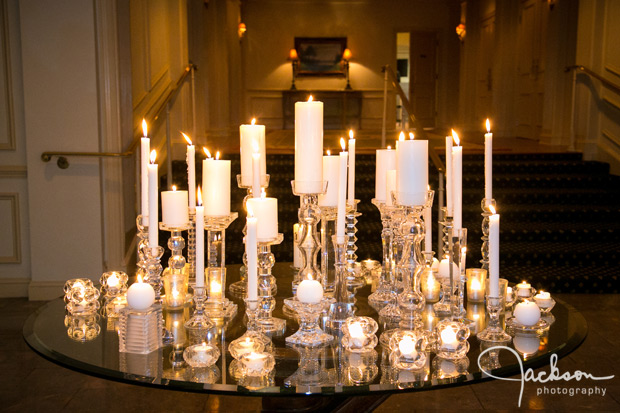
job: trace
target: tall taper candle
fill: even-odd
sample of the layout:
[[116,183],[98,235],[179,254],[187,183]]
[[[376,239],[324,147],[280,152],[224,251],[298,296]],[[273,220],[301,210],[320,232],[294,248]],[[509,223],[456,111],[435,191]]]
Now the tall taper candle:
[[453,180],[452,184],[453,200],[453,218],[454,216],[453,224],[453,228],[458,230],[462,228],[462,151],[462,147],[459,140],[458,135],[455,131],[452,131],[456,145],[458,145],[452,148],[452,172]]
[[141,139],[141,156],[140,160],[141,164],[141,213],[144,221],[143,221],[142,225],[146,224],[149,213],[148,202],[149,197],[148,172],[150,149],[150,140],[147,135],[147,125],[145,120],[143,118],[142,124],[143,132],[143,136]]
[[188,144],[186,152],[186,159],[188,175],[188,185],[189,207],[192,211],[196,206],[196,187],[195,164],[195,146],[193,145],[191,140],[186,134],[182,133],[183,137],[184,137]]
[[355,202],[355,161],[356,141],[352,130],[349,131],[348,152],[349,152],[348,159],[348,203],[353,206]]
[[338,189],[338,198],[336,230],[337,240],[338,243],[344,243],[345,237],[345,225],[346,203],[347,170],[348,153],[345,150],[345,144],[344,139],[341,138],[341,145],[343,150],[340,154],[340,165]]
[[259,152],[252,153],[252,192],[253,198],[259,198],[261,195],[261,176],[260,169],[261,157]]
[[257,219],[253,214],[250,204],[246,204],[247,208],[247,213],[246,224],[247,229],[245,238],[245,242],[247,261],[247,278],[248,282],[247,291],[247,298],[250,300],[256,300],[258,295],[257,264]]
[[158,166],[155,162],[156,158],[156,151],[152,149],[150,156],[151,164],[148,165],[148,179],[149,183],[148,187],[149,201],[149,217],[148,221],[149,225],[149,244],[154,254],[158,245],[158,236],[159,232],[158,221]]
[[432,252],[433,248],[432,247],[432,207],[424,208],[424,217],[425,231],[425,235],[424,252]]
[[453,192],[452,187],[453,187],[452,164],[452,148],[453,136],[445,136],[445,150],[446,164],[445,168],[446,172],[446,207],[448,216],[453,216]]
[[499,268],[500,258],[499,253],[500,219],[500,215],[496,213],[494,208],[491,204],[489,207],[492,213],[489,219],[489,293],[490,297],[499,297]]
[[485,135],[485,199],[489,200],[492,199],[492,163],[493,141],[493,135],[490,131],[490,124],[489,119],[486,119],[486,126],[487,132]]
[[205,279],[205,268],[204,259],[205,255],[204,232],[204,208],[201,201],[202,199],[201,190],[199,186],[197,195],[198,199],[198,204],[195,209],[196,217],[196,258],[195,262],[196,270],[196,287],[204,287]]
[[295,188],[298,193],[320,193],[322,190],[322,180],[323,128],[323,102],[313,101],[311,95],[307,102],[295,102]]

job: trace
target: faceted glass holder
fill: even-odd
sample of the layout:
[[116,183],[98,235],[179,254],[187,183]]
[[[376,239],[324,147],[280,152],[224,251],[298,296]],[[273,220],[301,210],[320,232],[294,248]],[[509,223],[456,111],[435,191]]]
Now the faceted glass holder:
[[91,281],[90,285],[76,282],[65,296],[66,306],[67,311],[72,315],[83,315],[96,313],[100,307],[99,298],[99,290],[93,286]]
[[540,298],[538,296],[534,296],[534,300],[538,306],[541,312],[541,316],[544,316],[549,314],[553,308],[555,306],[556,302],[553,298],[549,297],[548,299]]
[[489,316],[488,326],[484,330],[477,334],[477,337],[480,341],[497,343],[510,342],[511,338],[503,329],[499,320],[500,314],[504,307],[502,303],[504,299],[501,297],[492,297],[487,295],[486,299],[487,305],[487,312]]
[[193,208],[190,207],[188,212],[189,220],[188,236],[187,253],[188,258],[187,263],[188,271],[187,269],[189,282],[193,283],[195,282],[196,272],[196,218],[195,207]]
[[374,349],[378,343],[378,339],[376,333],[378,329],[378,325],[376,321],[369,317],[361,316],[363,317],[352,317],[346,320],[342,328],[343,337],[342,338],[342,344],[344,348],[351,352],[363,353]]
[[467,357],[452,359],[454,358],[446,358],[438,356],[433,359],[432,364],[433,370],[432,379],[436,380],[449,381],[456,379],[461,376],[468,374],[469,360]]
[[336,276],[334,290],[334,301],[329,308],[328,319],[328,323],[329,331],[333,334],[339,336],[344,323],[350,318],[354,316],[354,297],[349,294],[348,286],[346,257],[347,239],[346,234],[343,239],[339,242],[337,235],[332,235],[332,243],[335,253],[335,270]]
[[321,272],[322,274],[324,291],[329,294],[334,292],[336,278],[335,261],[336,260],[334,247],[332,242],[332,238],[336,233],[336,229],[337,207],[330,207],[320,206],[321,214],[321,227],[320,231],[321,237]]
[[279,234],[275,239],[258,242],[258,285],[259,311],[256,320],[257,328],[265,334],[272,335],[282,335],[286,329],[286,320],[274,317],[272,315],[276,302],[272,292],[276,290],[275,285],[275,278],[272,274],[272,269],[275,264],[275,258],[271,250],[272,245],[279,245],[283,240],[283,234]]
[[110,271],[103,273],[100,279],[101,289],[101,293],[106,300],[120,296],[124,294],[127,290],[128,276],[125,272],[121,271]]
[[162,310],[160,305],[155,304],[145,310],[135,310],[127,307],[121,314],[119,322],[119,351],[128,353],[147,354],[162,347],[162,337],[163,323]]
[[436,340],[436,352],[439,357],[451,360],[460,359],[466,356],[469,349],[468,339],[470,335],[470,331],[469,327],[457,321],[447,319],[439,322],[435,328]]
[[480,260],[481,264],[481,268],[487,270],[489,269],[489,218],[492,214],[490,207],[496,208],[496,203],[495,199],[488,199],[484,198],[481,202],[482,216],[483,217],[481,226],[482,232],[482,240],[481,249],[482,259]]
[[549,329],[550,325],[545,319],[541,318],[535,324],[531,325],[524,325],[519,322],[516,317],[512,317],[507,320],[506,321],[507,330],[512,333],[535,333],[542,334]]
[[296,298],[284,300],[286,306],[289,307],[296,312],[299,318],[299,328],[297,332],[285,338],[286,344],[295,344],[303,346],[312,347],[320,346],[331,343],[335,337],[324,332],[320,327],[318,323],[318,319],[322,312],[328,308],[331,304],[335,302],[334,298],[324,296],[320,302],[316,303],[305,303],[301,302]]
[[216,346],[204,343],[187,346],[183,353],[183,357],[185,361],[189,366],[202,368],[214,365],[220,357],[220,351]]
[[357,262],[357,248],[356,244],[357,238],[357,226],[358,218],[362,214],[356,209],[360,201],[359,199],[355,199],[353,203],[347,203],[345,218],[346,253],[347,285],[352,289],[354,294],[357,289],[365,285],[363,278],[363,275],[360,270],[361,268]]
[[373,349],[362,351],[345,350],[343,359],[345,384],[348,385],[358,386],[372,383],[378,374],[379,370],[377,363],[378,353]]
[[[508,280],[501,278],[499,278],[499,295],[502,300],[502,312],[506,305],[507,299]],[[489,278],[487,278],[485,284],[485,295],[489,295],[491,291],[490,282],[491,282]]]
[[98,337],[101,331],[101,328],[98,322],[99,320],[99,315],[95,313],[94,314],[78,315],[66,315],[64,322],[67,329],[67,335],[73,340],[79,342],[86,342],[91,341]]
[[397,295],[394,274],[393,245],[392,213],[395,207],[390,207],[374,198],[371,202],[379,209],[382,223],[382,229],[381,236],[382,240],[383,258],[382,269],[377,290],[367,297],[369,304],[378,312],[388,305],[392,305],[394,311],[386,311],[385,315],[389,318],[400,318],[399,309],[395,305]]
[[273,355],[267,352],[252,352],[241,355],[239,359],[240,369],[242,376],[246,376],[263,377],[269,375],[273,370],[275,366],[275,359]]
[[256,353],[264,351],[265,346],[263,342],[260,337],[250,332],[239,338],[234,340],[229,344],[228,349],[232,357],[237,360],[243,355],[247,353]]
[[181,308],[187,303],[188,299],[189,271],[164,271],[163,281],[165,294],[163,298],[163,303],[166,308]]
[[423,368],[427,362],[427,358],[426,349],[428,342],[426,335],[421,333],[407,330],[400,330],[391,335],[389,344],[390,354],[390,363],[393,368],[404,370],[415,370]]
[[206,340],[206,337],[210,330],[216,326],[205,313],[204,308],[206,297],[206,288],[196,286],[194,289],[194,295],[193,297],[195,305],[194,311],[190,319],[185,323],[185,327],[188,331],[190,343],[195,344],[201,343],[201,342]]
[[106,299],[104,306],[104,311],[103,315],[109,319],[114,319],[119,318],[123,309],[127,307],[127,303],[126,296],[125,295],[117,297],[110,299]]
[[255,391],[274,386],[275,384],[275,371],[272,371],[266,375],[262,376],[256,375],[250,375],[242,374],[238,379],[238,385],[247,389],[251,391]]
[[70,299],[72,289],[78,289],[86,287],[95,287],[91,279],[85,278],[73,278],[75,279],[70,279],[66,281],[63,287],[64,297],[65,303],[68,303]]

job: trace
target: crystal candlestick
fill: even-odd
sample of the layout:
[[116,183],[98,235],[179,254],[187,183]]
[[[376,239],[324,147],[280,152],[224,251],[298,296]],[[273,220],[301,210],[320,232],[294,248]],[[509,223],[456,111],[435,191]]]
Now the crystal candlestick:
[[[160,223],[160,229],[170,231],[171,235],[168,241],[168,247],[171,251],[171,255],[168,261],[168,266],[163,273],[163,279],[173,277],[180,278],[182,283],[187,283],[189,280],[189,269],[186,265],[186,260],[182,253],[185,246],[185,242],[182,236],[182,231],[188,230],[190,226],[188,222],[186,225],[176,226],[175,227]],[[171,297],[165,297],[162,303],[172,307],[178,307],[178,301],[184,301],[186,296],[173,298]],[[177,294],[179,294],[180,289],[176,288]],[[168,293],[173,294],[172,288]]]
[[466,278],[466,256],[467,234],[467,228],[462,228],[454,231],[454,236],[453,261],[458,269],[458,275],[455,281],[456,284],[454,293],[456,300],[453,304],[453,313],[452,315],[454,319],[457,319],[464,324],[469,326],[474,324],[473,321],[466,318],[466,311],[464,305]]
[[336,232],[337,207],[329,207],[321,206],[321,228],[320,232],[321,236],[321,271],[324,282],[323,284],[325,292],[329,294],[334,292],[336,276],[336,268],[334,264],[336,262],[334,246],[332,239]]
[[357,207],[360,201],[356,198],[352,204],[347,204],[345,219],[345,234],[347,238],[346,251],[346,259],[347,281],[348,286],[354,291],[361,287],[365,284],[357,265],[357,248],[356,244],[357,238],[356,234],[357,232],[356,224],[361,213],[357,211]]
[[185,327],[188,333],[190,344],[199,344],[206,340],[207,335],[209,332],[215,325],[205,313],[206,289],[205,287],[201,287],[195,286],[193,298],[195,306],[194,312],[189,320],[185,323]]
[[335,267],[336,277],[334,295],[335,300],[331,305],[329,311],[329,330],[335,336],[339,336],[343,324],[349,318],[354,316],[354,305],[353,301],[348,293],[347,286],[347,265],[346,261],[347,239],[347,235],[338,243],[338,236],[334,235],[332,241],[335,252]]
[[215,217],[209,216],[205,217],[205,226],[204,227],[207,232],[207,240],[206,251],[207,255],[206,264],[206,278],[205,283],[208,288],[208,298],[205,304],[205,311],[208,316],[214,318],[231,318],[237,313],[237,305],[223,296],[226,289],[225,245],[225,240],[226,230],[233,221],[238,218],[238,213],[234,212],[228,215]]
[[101,287],[101,291],[104,296],[104,304],[102,310],[102,315],[109,318],[118,318],[120,314],[119,310],[125,307],[127,303],[125,295],[127,289],[128,275],[122,271],[111,271],[109,272],[105,272],[100,279]]
[[324,296],[320,301],[313,303],[307,303],[299,301],[297,297],[284,300],[285,304],[297,313],[299,320],[299,328],[297,332],[285,338],[286,344],[296,344],[302,346],[312,347],[325,345],[333,341],[334,337],[324,332],[320,327],[318,323],[319,317],[323,311],[335,302],[334,298]]
[[187,262],[188,270],[188,283],[195,284],[196,273],[196,269],[195,265],[196,261],[196,221],[195,208],[189,208],[189,218],[188,239],[187,252],[188,258]]
[[[230,285],[229,288],[230,293],[237,297],[242,298],[246,296],[247,290],[246,265],[247,259],[246,254],[244,250],[243,257],[243,264],[240,269],[240,280]],[[239,174],[236,176],[238,187],[247,191],[243,201],[244,210],[248,199],[254,197],[252,186],[243,184],[242,175]],[[269,188],[270,174],[261,176],[261,190]],[[245,225],[242,231],[244,236],[246,235],[247,228]],[[260,194],[256,195],[260,197]]]
[[506,333],[503,329],[500,322],[500,314],[504,307],[503,303],[504,301],[502,297],[492,297],[487,294],[486,301],[487,311],[489,316],[489,320],[486,328],[477,334],[477,338],[481,341],[487,342],[502,343],[511,341],[511,336]]
[[[393,207],[390,207],[374,198],[372,202],[379,210],[381,215],[382,227],[381,237],[382,241],[383,258],[381,275],[379,281],[376,291],[369,295],[368,300],[369,304],[378,312],[388,305],[396,302],[397,295],[395,291],[393,272],[393,247],[392,243],[393,237],[393,232],[391,226],[391,214]],[[401,316],[397,311],[394,315]]]
[[278,234],[277,237],[271,240],[258,242],[258,286],[259,308],[258,316],[256,320],[258,329],[264,333],[270,335],[282,335],[286,329],[286,320],[271,316],[275,307],[276,301],[272,294],[275,282],[275,278],[272,274],[272,269],[275,263],[275,258],[271,250],[271,245],[279,245],[283,240],[283,234]]
[[496,201],[493,199],[488,199],[484,198],[481,203],[481,207],[483,212],[481,214],[483,218],[481,227],[482,231],[482,244],[481,249],[482,259],[480,260],[481,264],[481,268],[487,270],[489,269],[489,226],[489,218],[492,214],[490,207],[496,208]]

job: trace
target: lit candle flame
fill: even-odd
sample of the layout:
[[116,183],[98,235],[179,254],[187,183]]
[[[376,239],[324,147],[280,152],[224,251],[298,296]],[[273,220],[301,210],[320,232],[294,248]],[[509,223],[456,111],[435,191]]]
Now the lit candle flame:
[[142,277],[139,273],[137,276],[137,281],[138,283],[142,283],[143,282]]
[[331,156],[331,151],[329,149],[326,151],[327,155],[327,156]]
[[156,150],[152,150],[150,154],[150,163],[153,164],[155,163],[156,159]]
[[308,99],[308,102],[312,102],[313,100],[313,98],[311,94]]
[[251,125],[255,125],[256,124],[256,120],[254,117],[251,121]]
[[207,158],[211,159],[212,158],[211,154],[207,148],[205,147],[203,147],[203,150],[205,154],[207,157]]
[[488,118],[486,120],[486,125],[487,133],[490,133],[490,122]]
[[173,185],[172,187],[172,191],[176,191],[177,189],[176,185]]
[[404,141],[405,139],[405,135],[403,131],[401,131],[399,135],[399,141]]
[[198,206],[201,206],[202,204],[202,198],[201,189],[199,185],[197,188],[197,195],[196,199],[197,199]]
[[143,117],[142,124],[143,136],[146,137],[147,137],[147,132],[148,132],[147,128],[147,124],[145,119]]
[[220,159],[220,152],[218,151],[217,150],[215,159],[218,160]]
[[388,145],[387,149],[390,150],[391,150],[391,145]]
[[349,132],[349,139],[353,139],[354,135],[354,133],[352,129],[350,129]]
[[413,132],[409,132],[409,136],[410,140],[413,140],[415,137]]
[[494,206],[493,205],[489,205],[489,208],[492,214],[494,215],[496,214],[496,210]]
[[461,249],[461,253],[464,254],[467,252],[467,247],[462,247]]
[[181,132],[181,133],[187,142],[189,146],[192,146],[193,145],[191,140],[185,133]]
[[456,145],[459,146],[460,144],[460,140],[458,135],[457,132],[452,129],[452,133],[453,139]]
[[341,137],[340,142],[342,150],[345,151],[346,149],[346,144],[344,138]]
[[253,210],[250,203],[246,203],[247,216],[250,217],[254,217]]

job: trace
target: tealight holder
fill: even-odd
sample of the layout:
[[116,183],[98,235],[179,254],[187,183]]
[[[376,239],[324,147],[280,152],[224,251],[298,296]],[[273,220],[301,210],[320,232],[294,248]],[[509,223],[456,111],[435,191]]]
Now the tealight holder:
[[427,256],[426,264],[421,275],[421,291],[425,298],[426,303],[435,303],[439,301],[441,288],[441,284],[437,278],[435,272],[432,267],[432,255],[435,252],[431,252],[431,261],[429,266],[429,261]]
[[495,199],[489,199],[485,198],[481,200],[482,217],[483,217],[481,225],[482,235],[481,253],[482,259],[480,260],[481,264],[481,268],[487,270],[489,269],[489,221],[492,214],[490,207],[496,208],[496,203]]
[[466,307],[467,317],[470,320],[472,320],[474,324],[470,328],[472,334],[477,334],[486,328],[487,324],[486,316],[487,312],[486,307],[484,302],[480,303],[468,302]]
[[389,358],[392,367],[401,370],[415,370],[423,368],[427,362],[427,353],[426,353],[428,342],[426,335],[418,332],[407,330],[399,330],[391,335],[389,344],[390,354]]
[[259,336],[251,331],[239,338],[234,340],[228,345],[228,349],[231,355],[235,360],[239,360],[240,357],[245,354],[254,352],[255,353],[264,352],[265,346],[263,342]]
[[75,279],[70,279],[66,281],[63,287],[64,296],[64,300],[67,305],[71,295],[71,291],[75,288],[77,289],[87,287],[93,287],[94,285],[91,279],[85,278],[73,278]]
[[455,359],[436,356],[432,362],[433,372],[431,376],[433,380],[440,380],[444,382],[451,382],[460,377],[468,374],[469,359],[466,357]]
[[119,352],[124,353],[147,354],[162,347],[163,343],[162,332],[164,328],[161,304],[155,304],[144,310],[138,310],[128,307],[123,310],[119,322]]
[[483,269],[474,268],[466,269],[466,279],[467,301],[475,303],[484,302],[486,286],[487,270]]
[[166,308],[173,309],[184,307],[187,302],[189,278],[189,271],[164,271],[163,282],[165,294],[163,298],[163,303]]
[[470,335],[470,330],[468,326],[460,322],[448,319],[446,319],[439,322],[435,328],[436,346],[436,352],[438,356],[445,359],[454,360],[465,357],[470,348],[468,341],[467,341]]
[[296,297],[284,300],[285,305],[297,313],[299,320],[299,328],[297,332],[285,338],[286,344],[296,344],[302,346],[314,347],[328,344],[333,341],[334,337],[324,332],[320,327],[318,323],[319,318],[322,312],[328,308],[331,304],[335,302],[334,298],[323,296],[320,302],[312,303],[306,303],[299,301]]
[[346,385],[351,385],[358,386],[372,383],[378,374],[379,369],[376,364],[378,356],[378,352],[373,349],[369,349],[364,351],[354,351],[346,349],[344,353],[343,361],[344,367],[344,381]]
[[242,376],[251,377],[261,377],[268,376],[273,370],[275,366],[275,358],[271,353],[265,352],[249,352],[240,356],[239,360],[240,369]]
[[364,316],[352,317],[347,319],[342,328],[343,337],[342,338],[342,346],[350,352],[356,353],[366,352],[375,348],[378,342],[378,339],[376,335],[378,328],[377,322],[372,318]]
[[275,257],[271,250],[272,245],[279,245],[283,240],[283,234],[279,233],[275,239],[260,241],[258,243],[258,255],[257,259],[258,267],[258,294],[260,307],[256,321],[258,329],[265,334],[278,336],[283,334],[286,329],[286,320],[278,318],[272,316],[272,313],[275,308],[276,300],[273,296],[272,291],[274,292],[275,278],[272,274],[272,269],[275,264]]
[[234,360],[230,364],[228,370],[230,375],[237,380],[242,376],[238,359],[244,354],[252,352],[257,352],[270,351],[273,345],[269,337],[259,331],[256,320],[259,312],[259,300],[254,300],[246,299],[245,302],[247,321],[247,329],[245,333],[238,338],[234,340],[229,344],[228,349]]
[[378,285],[377,290],[368,296],[368,303],[378,312],[382,311],[385,307],[391,304],[391,308],[384,312],[384,316],[395,318],[399,318],[400,314],[397,306],[395,305],[397,297],[394,274],[393,235],[392,218],[394,207],[388,206],[385,203],[373,198],[372,203],[377,207],[380,212],[382,227],[381,237],[382,241],[383,262]]
[[127,290],[128,275],[122,271],[111,271],[109,272],[104,272],[100,279],[101,291],[104,297],[104,301],[101,314],[109,319],[115,319],[120,317],[120,312],[127,304],[125,295]]
[[515,300],[514,305],[515,305],[524,300],[532,300],[533,296],[535,295],[536,291],[530,284],[523,280],[522,282],[514,286],[513,291],[514,296],[515,294]]
[[203,342],[203,343],[191,345],[186,348],[183,353],[183,358],[188,365],[195,368],[203,368],[212,366],[216,363],[220,356],[220,351],[216,346]]
[[400,369],[394,368],[394,376],[393,383],[400,389],[420,388],[424,386],[428,380],[430,372],[430,357],[426,356],[426,363],[421,367],[417,369]]
[[547,316],[552,310],[556,303],[549,293],[542,291],[534,296],[534,300],[538,306],[541,312],[541,316]]
[[96,313],[100,307],[99,298],[100,294],[98,289],[92,285],[92,281],[89,283],[85,283],[78,281],[73,283],[69,291],[65,295],[66,309],[70,315],[83,315]]
[[[229,285],[229,292],[235,296],[241,298],[246,296],[247,292],[247,281],[246,274],[247,256],[244,250],[243,257],[243,264],[240,269],[240,280]],[[245,184],[241,174],[237,174],[236,177],[238,187],[247,191],[243,201],[244,210],[246,208],[247,200],[253,197],[253,189],[251,183],[245,182]],[[269,188],[270,175],[266,174],[261,176],[261,190]],[[243,235],[247,235],[247,225],[245,225],[242,231]]]
[[67,334],[71,340],[79,342],[86,342],[91,341],[98,337],[101,331],[101,328],[99,324],[99,315],[95,313],[90,314],[80,315],[66,315],[64,321],[65,327],[67,327]]

